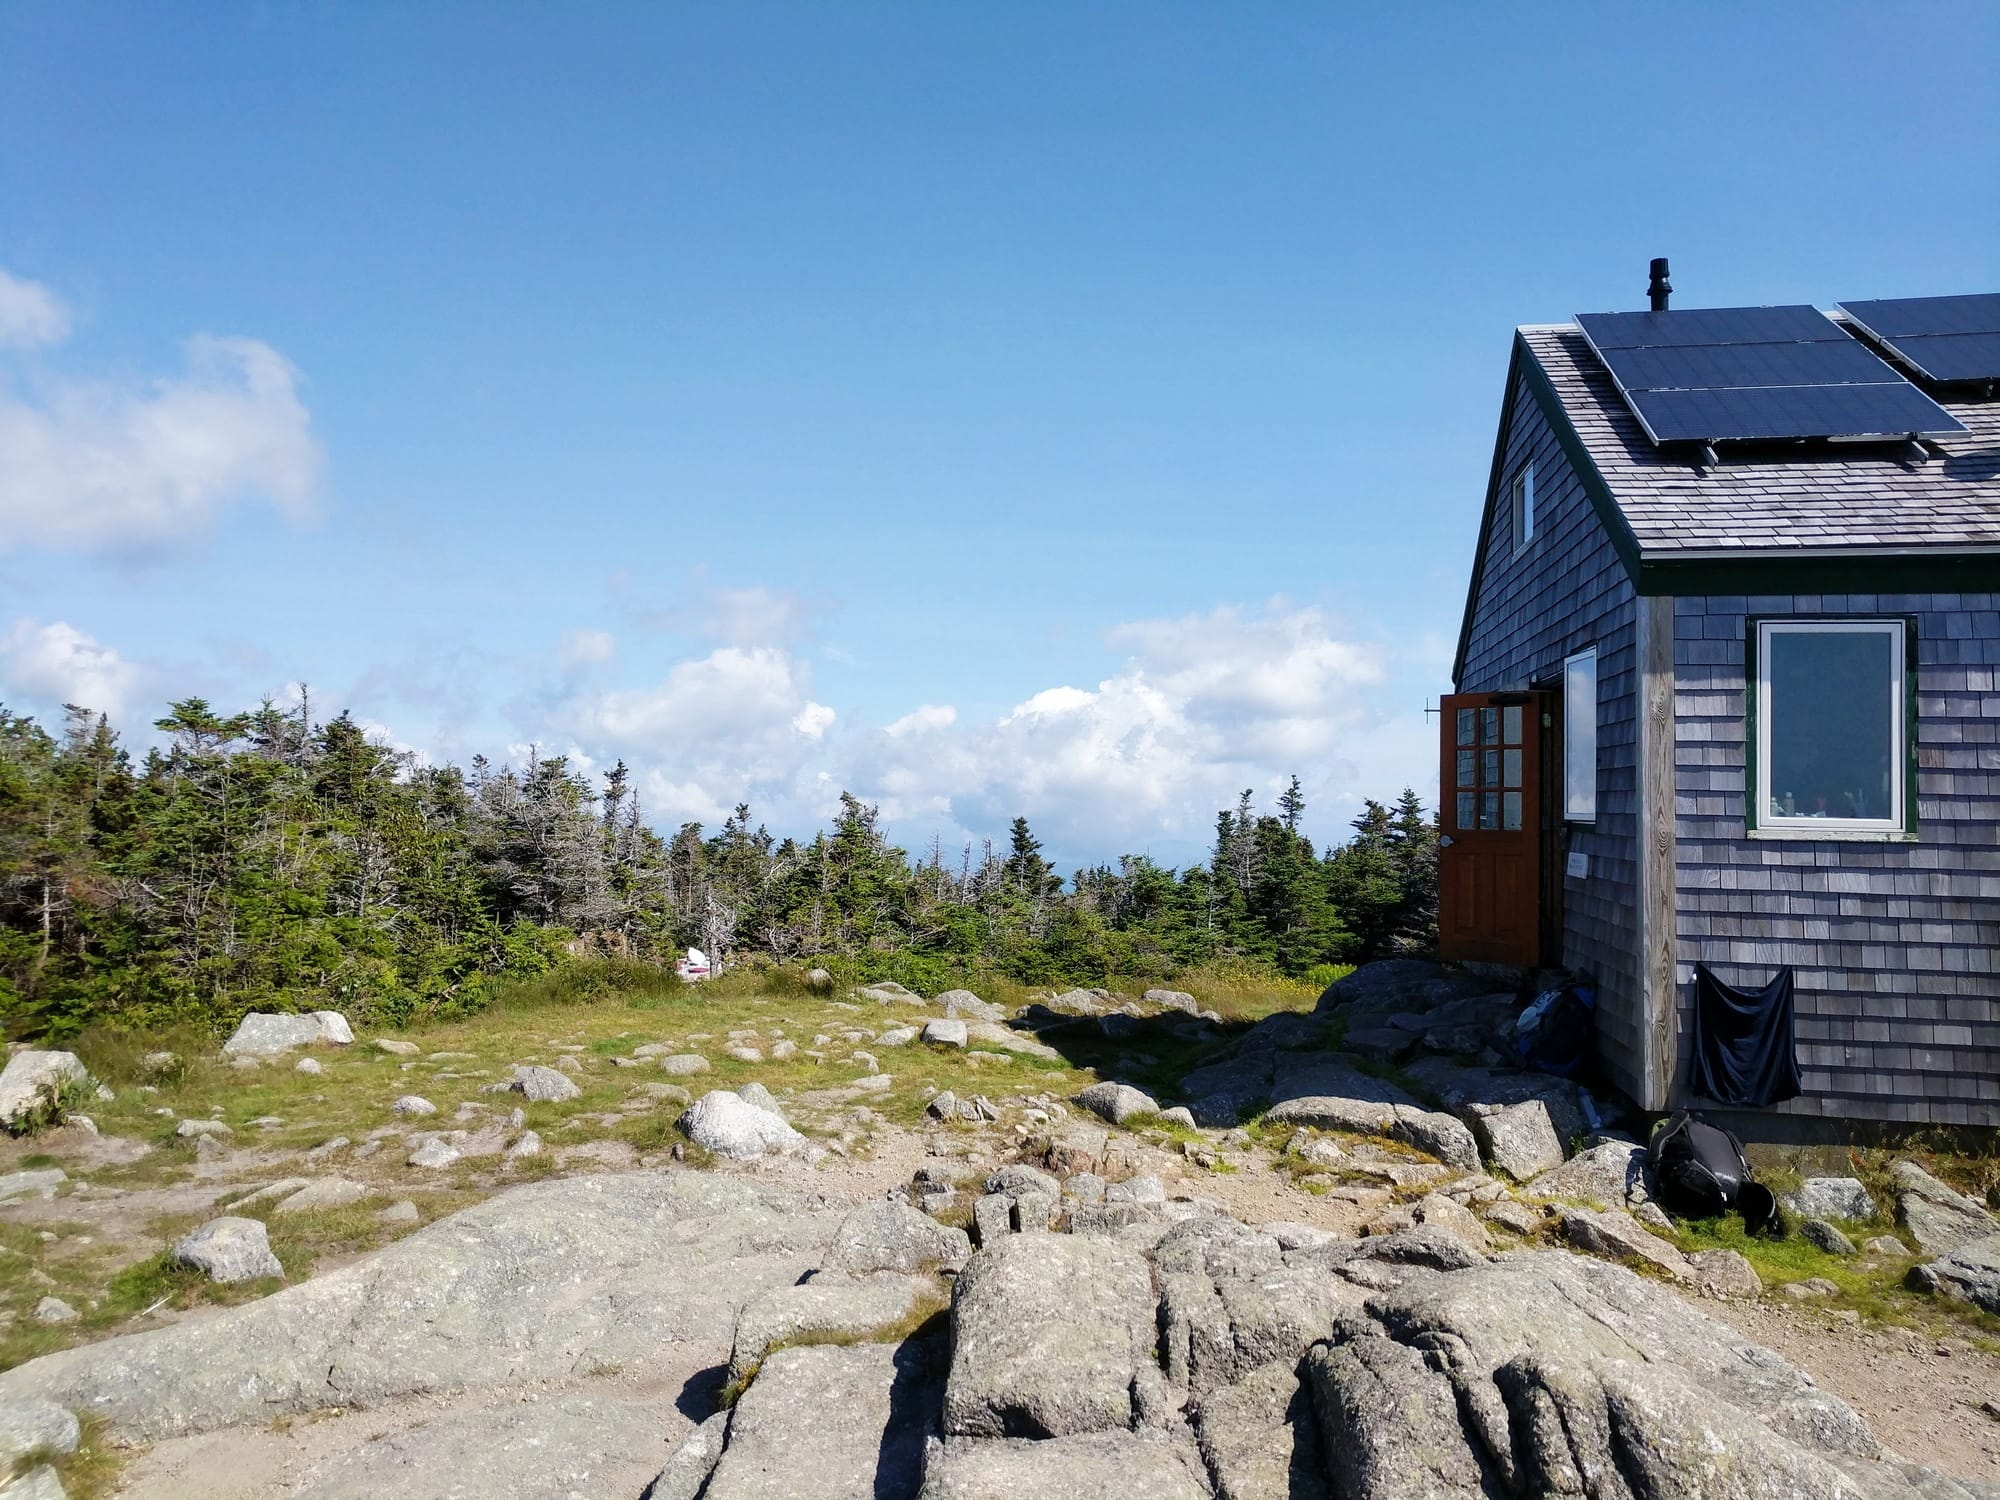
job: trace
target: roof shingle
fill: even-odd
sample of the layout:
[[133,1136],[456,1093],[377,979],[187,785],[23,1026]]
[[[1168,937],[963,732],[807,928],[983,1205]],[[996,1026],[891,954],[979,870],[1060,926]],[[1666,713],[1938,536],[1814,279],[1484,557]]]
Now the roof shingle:
[[1718,467],[1702,468],[1654,448],[1575,325],[1523,327],[1519,334],[1547,377],[1648,560],[1828,549],[2000,549],[2000,403],[1941,403],[1969,429],[1963,436],[1934,440],[1942,455],[1924,461],[1876,446],[1774,459],[1726,454]]

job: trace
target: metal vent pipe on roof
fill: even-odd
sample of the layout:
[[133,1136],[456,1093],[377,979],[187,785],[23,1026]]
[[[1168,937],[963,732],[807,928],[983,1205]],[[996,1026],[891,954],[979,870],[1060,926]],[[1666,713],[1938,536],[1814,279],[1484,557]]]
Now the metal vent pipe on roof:
[[1668,258],[1658,257],[1651,260],[1648,293],[1651,311],[1656,313],[1668,310],[1669,299],[1672,289],[1668,279]]

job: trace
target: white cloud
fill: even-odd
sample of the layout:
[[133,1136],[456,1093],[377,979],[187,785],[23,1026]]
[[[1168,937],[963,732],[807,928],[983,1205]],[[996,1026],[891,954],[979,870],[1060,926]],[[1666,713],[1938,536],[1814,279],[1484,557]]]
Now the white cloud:
[[59,621],[44,625],[21,617],[0,643],[0,698],[15,694],[52,705],[71,703],[120,719],[143,682],[144,669],[70,624]]
[[1259,609],[1231,608],[1124,625],[1107,638],[1126,656],[1092,687],[1061,685],[1035,692],[997,717],[969,719],[951,705],[925,703],[878,729],[846,728],[834,709],[814,699],[803,659],[777,646],[730,646],[676,664],[652,687],[574,694],[557,709],[561,731],[603,758],[621,753],[634,765],[649,813],[666,825],[689,818],[711,824],[742,799],[782,832],[810,833],[843,787],[880,804],[894,832],[912,842],[999,834],[1015,814],[1026,814],[1051,846],[1104,858],[1145,848],[1183,859],[1207,841],[1215,813],[1251,786],[1268,805],[1294,771],[1304,777],[1319,837],[1334,838],[1362,795],[1389,796],[1406,781],[1429,787],[1428,732],[1418,715],[1408,725],[1384,712],[1387,651],[1344,634],[1324,612],[1276,601]]
[[0,348],[34,348],[57,344],[67,337],[70,327],[70,317],[67,307],[50,289],[40,283],[16,277],[0,268]]
[[750,799],[772,809],[774,821],[788,821],[796,812],[801,828],[816,822],[828,797],[810,790],[827,738],[838,720],[834,709],[813,699],[806,664],[776,646],[724,646],[703,657],[680,661],[652,686],[574,693],[552,710],[563,731],[602,760],[621,754],[640,771],[640,790],[650,815],[666,824],[691,819],[712,823],[738,801]]
[[561,659],[566,666],[580,666],[600,664],[611,659],[616,650],[616,638],[611,632],[601,629],[579,628],[565,632],[558,651]]
[[61,379],[0,390],[0,544],[139,553],[202,529],[233,503],[261,500],[296,520],[310,512],[318,492],[324,457],[299,394],[297,369],[271,346],[255,339],[201,336],[187,342],[187,371],[142,385]]
[[957,721],[957,712],[954,706],[925,704],[884,726],[884,733],[895,739],[928,734],[949,728]]

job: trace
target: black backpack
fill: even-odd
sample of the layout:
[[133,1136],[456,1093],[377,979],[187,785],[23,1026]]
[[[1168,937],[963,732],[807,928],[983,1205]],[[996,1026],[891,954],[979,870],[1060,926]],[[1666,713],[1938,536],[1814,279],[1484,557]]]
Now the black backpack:
[[1658,1201],[1673,1216],[1711,1219],[1734,1207],[1742,1211],[1748,1232],[1757,1233],[1775,1218],[1776,1202],[1770,1190],[1755,1181],[1739,1140],[1731,1133],[1706,1122],[1691,1111],[1680,1110],[1656,1128],[1649,1149]]

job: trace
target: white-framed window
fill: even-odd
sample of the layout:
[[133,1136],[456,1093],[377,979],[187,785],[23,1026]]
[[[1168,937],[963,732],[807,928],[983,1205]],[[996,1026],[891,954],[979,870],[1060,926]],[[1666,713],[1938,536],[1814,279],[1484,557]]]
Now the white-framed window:
[[1598,675],[1597,651],[1594,646],[1565,658],[1563,680],[1563,771],[1564,821],[1594,825],[1597,815]]
[[1766,619],[1753,622],[1753,758],[1749,787],[1751,828],[1761,836],[1820,837],[1901,837],[1908,829],[1907,785],[1910,766],[1907,641],[1909,626],[1904,620],[1818,620]]
[[1531,460],[1517,473],[1510,488],[1510,507],[1512,526],[1512,552],[1516,555],[1526,549],[1533,539],[1536,526],[1534,480],[1534,466]]

